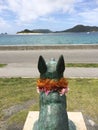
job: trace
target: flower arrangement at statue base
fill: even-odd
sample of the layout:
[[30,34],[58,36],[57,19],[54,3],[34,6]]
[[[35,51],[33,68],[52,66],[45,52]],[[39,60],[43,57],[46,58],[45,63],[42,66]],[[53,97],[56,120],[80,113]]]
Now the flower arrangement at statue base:
[[67,82],[66,78],[62,78],[58,80],[52,79],[39,79],[37,82],[37,88],[38,92],[45,92],[47,96],[50,92],[56,91],[60,93],[60,95],[62,95],[68,92],[69,88],[68,90],[68,80]]

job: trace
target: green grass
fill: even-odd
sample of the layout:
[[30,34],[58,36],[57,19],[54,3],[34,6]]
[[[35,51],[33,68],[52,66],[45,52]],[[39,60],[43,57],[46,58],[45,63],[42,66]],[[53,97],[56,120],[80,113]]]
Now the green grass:
[[0,64],[0,68],[4,67],[8,64]]
[[25,79],[19,78],[14,78],[8,79],[10,78],[6,78],[4,79],[0,79],[0,118],[3,119],[4,114],[2,112],[3,109],[6,109],[10,107],[18,104],[22,104],[27,101],[29,100],[33,100],[38,103],[38,94],[36,92],[36,79],[29,79],[23,78]]
[[4,108],[7,108],[13,105],[16,105],[17,103],[19,104],[24,102],[25,101],[29,100],[33,98],[37,95],[35,92],[35,85],[36,87],[35,83],[36,85],[35,79],[30,79],[14,78],[8,79],[10,78],[6,78],[4,79],[0,79],[0,100],[1,98],[0,106],[4,106]]
[[[28,78],[10,78],[12,79],[6,78],[4,79],[0,78],[0,120],[4,120],[5,116],[4,112],[2,111],[4,110],[18,104],[23,104],[28,101],[30,100],[34,100],[35,102],[36,103],[29,105],[27,109],[25,109],[13,114],[9,119],[9,123],[11,124],[14,122],[20,123],[24,123],[25,120],[28,112],[32,110],[39,110],[39,96],[36,91],[36,79]],[[87,115],[96,122],[98,123],[98,79],[68,79],[69,83],[69,88],[70,88],[69,92],[67,96],[67,102],[68,108],[67,106],[68,111],[79,111],[83,113],[85,115]]]
[[68,111],[81,111],[84,115],[88,115],[89,118],[89,115],[92,119],[93,120],[97,122],[98,124],[98,79],[69,79],[69,86],[70,90],[67,97],[68,97]]
[[96,63],[66,63],[65,66],[68,67],[84,67],[89,68],[87,67],[91,68],[89,67],[98,68],[98,64]]

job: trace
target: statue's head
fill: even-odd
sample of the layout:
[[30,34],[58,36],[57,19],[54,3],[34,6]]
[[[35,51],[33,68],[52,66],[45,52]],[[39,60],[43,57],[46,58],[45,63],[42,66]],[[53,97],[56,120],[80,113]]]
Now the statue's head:
[[46,79],[44,78],[55,79],[59,79],[63,77],[63,73],[65,69],[65,65],[63,56],[62,54],[59,58],[59,59],[56,63],[55,59],[52,58],[47,64],[42,56],[39,57],[38,65],[38,69],[40,73],[40,78]]

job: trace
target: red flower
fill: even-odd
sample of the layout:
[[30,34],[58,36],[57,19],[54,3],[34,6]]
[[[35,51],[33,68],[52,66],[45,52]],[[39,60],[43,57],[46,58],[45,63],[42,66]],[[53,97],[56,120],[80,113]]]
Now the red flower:
[[64,78],[59,79],[61,80],[47,79],[39,79],[37,82],[37,86],[39,90],[39,91],[43,91],[48,94],[50,91],[54,91],[54,90],[59,92],[61,95],[61,93],[64,94],[68,92],[68,81]]

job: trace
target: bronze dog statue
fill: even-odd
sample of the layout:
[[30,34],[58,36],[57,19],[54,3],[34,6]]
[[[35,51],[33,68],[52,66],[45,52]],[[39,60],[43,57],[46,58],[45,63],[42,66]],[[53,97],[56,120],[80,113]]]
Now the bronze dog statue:
[[50,62],[46,63],[43,57],[41,55],[39,58],[38,65],[38,69],[40,73],[40,78],[37,83],[38,85],[38,89],[40,93],[40,108],[39,117],[37,125],[39,127],[36,129],[41,130],[69,130],[68,119],[66,108],[66,97],[65,93],[67,93],[68,89],[68,84],[67,80],[63,77],[63,74],[65,69],[65,65],[63,56],[61,55],[57,63],[53,58]]

